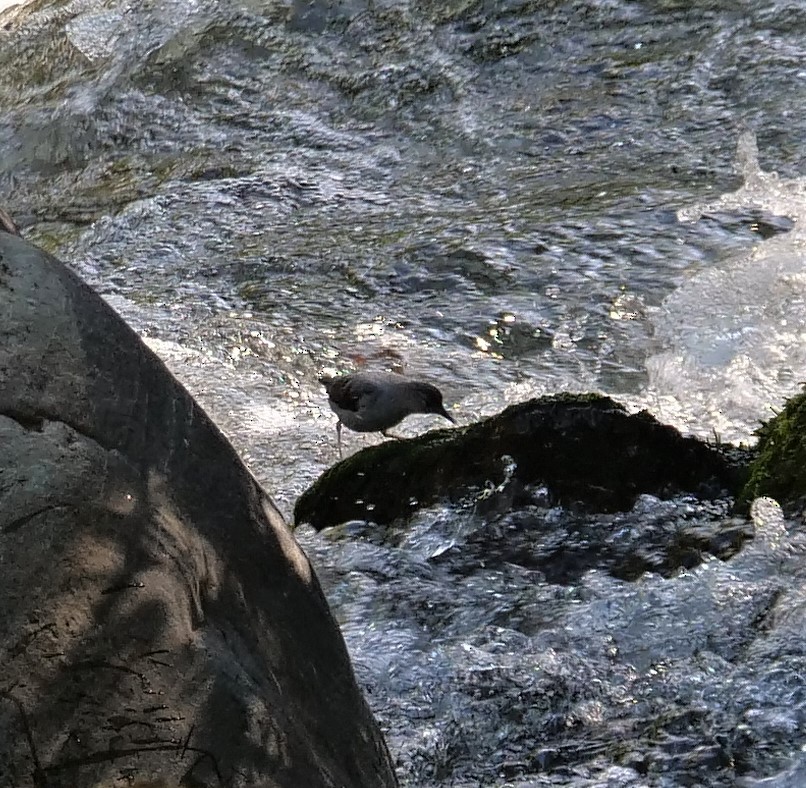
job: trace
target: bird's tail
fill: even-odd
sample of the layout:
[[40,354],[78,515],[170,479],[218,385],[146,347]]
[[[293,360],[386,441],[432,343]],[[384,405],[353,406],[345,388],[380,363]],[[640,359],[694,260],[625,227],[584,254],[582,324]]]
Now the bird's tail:
[[328,375],[321,375],[318,379],[321,384],[325,387],[327,393],[330,394],[330,389],[332,385],[334,380],[332,376]]

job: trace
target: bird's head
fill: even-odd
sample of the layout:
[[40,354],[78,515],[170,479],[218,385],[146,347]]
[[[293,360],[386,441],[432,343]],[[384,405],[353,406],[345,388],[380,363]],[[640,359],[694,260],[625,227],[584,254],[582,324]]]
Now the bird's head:
[[438,388],[430,384],[424,383],[419,384],[423,403],[423,407],[421,412],[440,415],[455,424],[455,420],[444,408],[442,395]]

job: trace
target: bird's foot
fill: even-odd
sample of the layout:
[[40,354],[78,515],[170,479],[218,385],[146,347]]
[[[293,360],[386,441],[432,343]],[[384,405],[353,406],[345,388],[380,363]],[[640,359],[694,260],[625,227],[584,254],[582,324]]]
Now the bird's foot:
[[390,433],[386,430],[381,430],[380,432],[384,437],[393,439],[398,440],[403,440],[406,439],[402,436],[397,435]]

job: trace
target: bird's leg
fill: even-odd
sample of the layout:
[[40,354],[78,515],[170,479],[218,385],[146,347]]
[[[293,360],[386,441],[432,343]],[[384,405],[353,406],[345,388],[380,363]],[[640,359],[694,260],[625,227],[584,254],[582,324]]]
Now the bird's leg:
[[341,439],[341,434],[342,424],[340,420],[339,420],[336,427],[337,435],[337,442],[339,457],[341,460],[342,456]]
[[404,437],[402,436],[395,435],[390,433],[386,430],[380,430],[381,434],[385,437],[397,440],[404,440]]

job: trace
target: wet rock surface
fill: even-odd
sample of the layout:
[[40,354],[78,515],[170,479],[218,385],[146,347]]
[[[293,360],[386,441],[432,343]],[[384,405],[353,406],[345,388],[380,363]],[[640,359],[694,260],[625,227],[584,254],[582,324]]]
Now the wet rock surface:
[[692,437],[686,437],[645,413],[631,414],[610,398],[597,395],[560,395],[533,400],[506,408],[502,413],[462,429],[435,431],[408,441],[390,441],[362,451],[330,468],[300,497],[295,508],[295,521],[323,528],[354,519],[366,519],[385,524],[439,500],[459,501],[464,497],[487,489],[491,506],[507,507],[517,501],[522,485],[545,484],[553,500],[565,506],[605,512],[629,509],[641,493],[667,497],[685,490],[713,498],[725,492],[735,492],[744,476],[742,458]]

